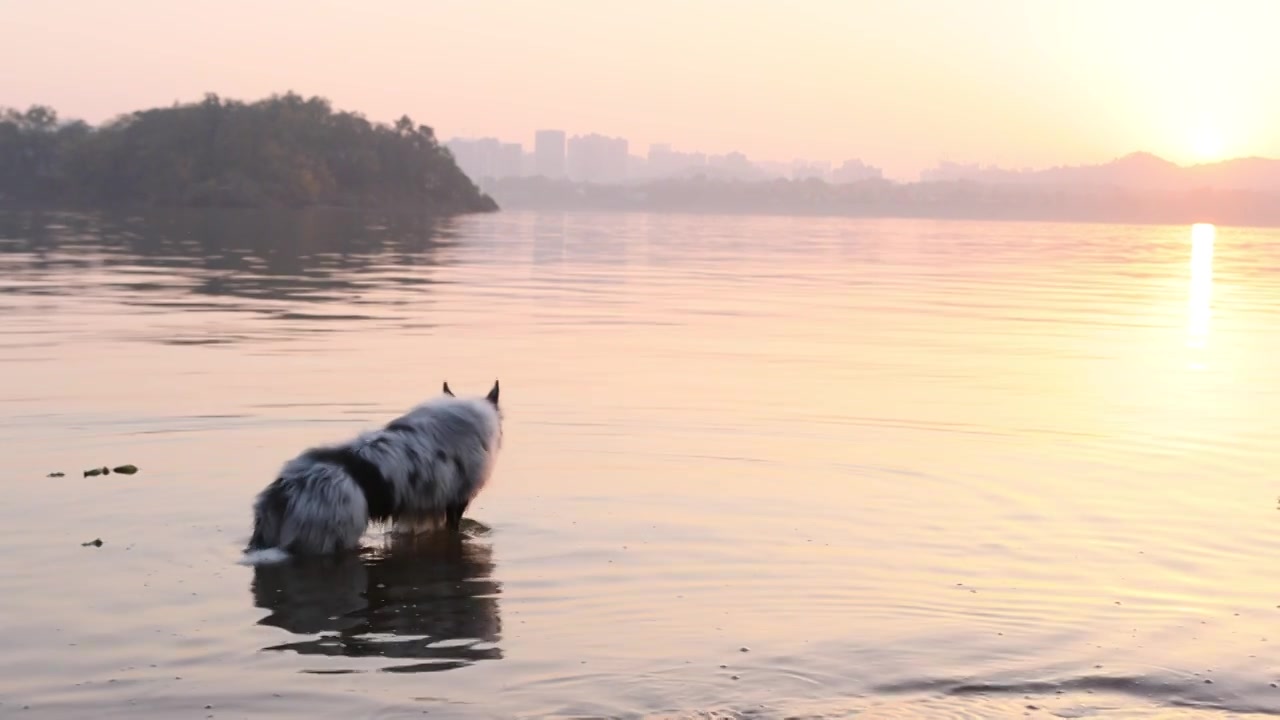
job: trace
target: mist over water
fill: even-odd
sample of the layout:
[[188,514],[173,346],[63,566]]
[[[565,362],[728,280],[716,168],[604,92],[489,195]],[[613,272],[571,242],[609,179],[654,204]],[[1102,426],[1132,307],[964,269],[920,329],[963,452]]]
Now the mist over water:
[[[443,220],[407,215],[180,211],[142,215],[0,214],[0,446],[6,448],[0,521],[0,716],[39,717],[849,717],[1217,717],[1280,713],[1279,583],[1267,569],[1277,552],[1276,409],[1280,397],[1276,231],[1237,228],[524,212]],[[235,564],[249,531],[251,499],[294,452],[381,424],[449,382],[457,392],[481,392],[501,378],[507,429],[494,481],[471,508],[463,535],[389,544],[372,532],[363,555],[254,568]],[[139,474],[82,477],[86,468],[135,463]]]

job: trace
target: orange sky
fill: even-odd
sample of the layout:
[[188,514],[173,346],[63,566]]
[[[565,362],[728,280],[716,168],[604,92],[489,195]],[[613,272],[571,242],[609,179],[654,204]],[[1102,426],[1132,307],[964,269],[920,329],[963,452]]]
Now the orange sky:
[[537,126],[624,136],[639,155],[654,141],[710,152],[740,151],[761,160],[861,158],[904,180],[943,159],[1021,167],[1103,161],[1139,149],[1185,163],[1227,155],[1280,155],[1280,42],[1280,0],[798,0],[649,0],[639,4],[598,0],[380,0],[363,5],[333,0],[178,2],[155,0],[0,0],[0,105],[52,104],[65,115],[97,121],[130,109],[198,99],[206,91],[248,100],[286,89],[329,97],[337,106],[385,121],[404,113],[435,127],[440,137],[489,135],[531,144]]

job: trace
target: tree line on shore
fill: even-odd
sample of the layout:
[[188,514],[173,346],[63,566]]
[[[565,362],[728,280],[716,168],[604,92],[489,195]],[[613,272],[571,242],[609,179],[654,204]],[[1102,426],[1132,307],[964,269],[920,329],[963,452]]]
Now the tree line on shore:
[[0,108],[0,205],[54,207],[306,207],[310,206],[400,208],[451,214],[497,210],[497,205],[459,169],[448,149],[439,144],[432,129],[403,116],[393,124],[373,123],[357,113],[334,110],[324,97],[304,98],[292,92],[253,102],[226,100],[209,93],[202,101],[128,113],[96,127],[79,120],[63,122],[53,108],[37,105],[24,110]]

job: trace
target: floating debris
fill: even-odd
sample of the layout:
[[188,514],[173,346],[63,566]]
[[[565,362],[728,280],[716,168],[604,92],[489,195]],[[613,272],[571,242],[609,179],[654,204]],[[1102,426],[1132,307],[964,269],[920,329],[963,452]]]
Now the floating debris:
[[[84,477],[93,477],[101,475],[109,475],[113,472],[120,474],[131,475],[139,471],[136,465],[129,464],[125,464],[110,468],[106,466],[93,468],[84,471]],[[49,477],[61,477],[63,473],[52,473]]]
[[85,547],[91,546],[96,547],[100,547],[104,544],[100,537],[91,541],[80,544]]
[[52,472],[47,475],[47,477],[52,478],[56,478],[65,477],[65,473],[61,472]]

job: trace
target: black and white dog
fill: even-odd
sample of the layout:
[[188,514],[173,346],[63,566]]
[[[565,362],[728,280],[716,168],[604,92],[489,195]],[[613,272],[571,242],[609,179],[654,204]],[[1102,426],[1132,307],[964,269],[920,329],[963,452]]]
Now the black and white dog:
[[245,563],[276,562],[293,555],[316,555],[356,549],[370,523],[390,523],[394,532],[418,533],[438,527],[442,518],[449,529],[457,532],[463,513],[491,476],[502,439],[502,415],[498,405],[499,389],[497,380],[484,398],[457,398],[444,382],[443,396],[424,402],[379,430],[364,433],[344,444],[311,448],[284,465],[278,477],[259,494],[255,502],[253,532],[246,548]]

